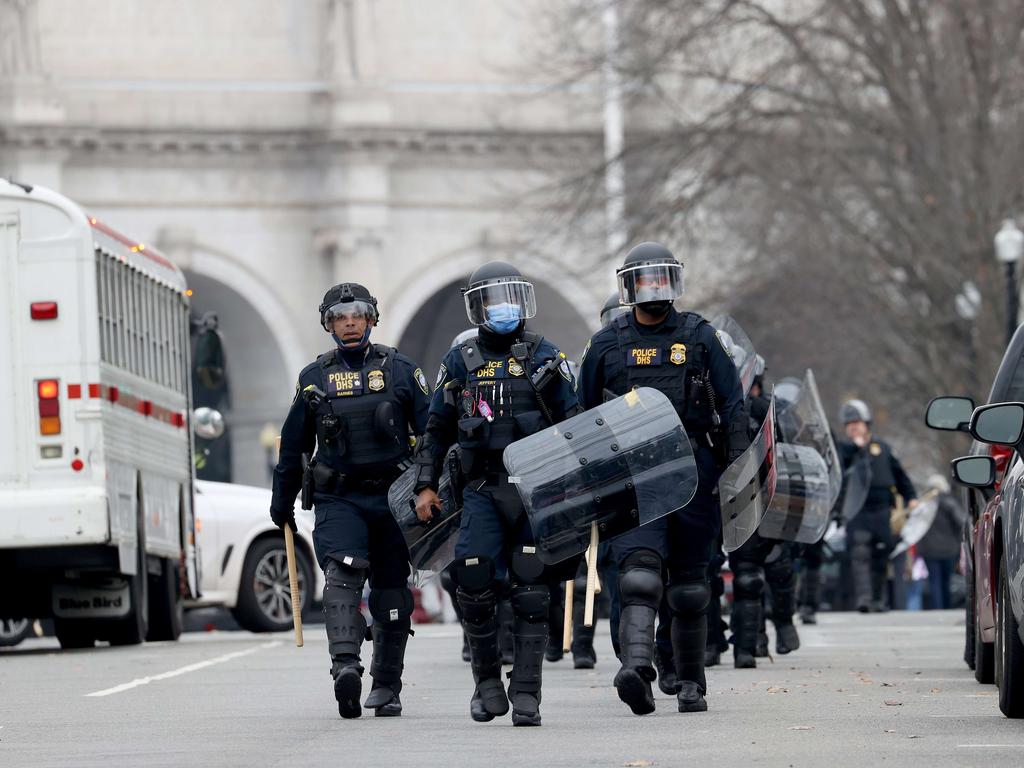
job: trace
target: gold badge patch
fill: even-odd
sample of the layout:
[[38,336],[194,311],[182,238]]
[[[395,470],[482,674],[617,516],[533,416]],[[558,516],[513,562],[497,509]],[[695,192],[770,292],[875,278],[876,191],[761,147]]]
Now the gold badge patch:
[[525,372],[521,364],[513,358],[510,358],[508,362],[508,371],[511,376],[523,376]]
[[679,343],[671,345],[669,359],[672,364],[679,365],[686,363],[686,345]]
[[879,456],[882,452],[881,446],[877,443],[873,442],[870,446],[869,451],[872,456]]
[[367,379],[367,386],[371,391],[378,392],[384,389],[385,384],[383,372],[379,370],[374,370],[369,372]]

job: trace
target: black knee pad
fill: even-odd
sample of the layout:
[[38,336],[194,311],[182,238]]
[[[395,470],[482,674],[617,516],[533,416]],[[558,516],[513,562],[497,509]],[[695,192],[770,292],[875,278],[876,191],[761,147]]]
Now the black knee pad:
[[667,591],[667,600],[670,608],[674,614],[699,614],[705,611],[709,603],[711,594],[710,587],[706,580],[670,584]]
[[439,580],[442,588],[451,595],[454,595],[456,589],[456,585],[450,569],[447,568],[441,572]]
[[511,580],[515,584],[531,584],[539,582],[542,578],[546,567],[536,554],[536,548],[532,546],[519,546],[514,549],[511,556],[510,571]]
[[472,557],[456,560],[451,567],[453,581],[457,584],[460,591],[465,590],[469,592],[480,592],[490,588],[495,578],[495,569],[494,564],[488,557]]
[[369,611],[374,620],[383,624],[407,620],[411,617],[414,607],[414,600],[411,592],[407,587],[399,588],[371,589],[368,601]]
[[793,580],[795,576],[792,559],[787,555],[772,562],[766,562],[765,569],[766,579],[769,584],[786,584]]
[[457,591],[457,599],[463,615],[463,620],[471,624],[481,625],[496,618],[498,601],[496,593],[491,589],[470,592],[460,586]]
[[759,599],[763,591],[764,585],[764,580],[763,571],[759,568],[744,569],[739,571],[734,574],[734,594],[736,599]]
[[[653,562],[649,559],[641,560],[630,563],[631,555],[623,564],[624,570],[620,571],[619,582],[620,603],[623,607],[631,605],[641,605],[656,608],[660,605],[663,591],[663,582],[659,559],[655,554]],[[658,566],[652,569],[651,565]]]
[[369,563],[365,560],[349,556],[345,556],[341,558],[329,558],[328,563],[324,571],[326,586],[331,587],[336,587],[361,590],[366,580]]
[[548,585],[517,585],[512,588],[511,602],[513,611],[516,616],[532,623],[546,621],[550,610],[550,591]]
[[650,570],[661,573],[663,566],[662,558],[655,551],[647,549],[640,549],[629,554],[623,561],[620,566],[620,573],[634,568],[638,568]]

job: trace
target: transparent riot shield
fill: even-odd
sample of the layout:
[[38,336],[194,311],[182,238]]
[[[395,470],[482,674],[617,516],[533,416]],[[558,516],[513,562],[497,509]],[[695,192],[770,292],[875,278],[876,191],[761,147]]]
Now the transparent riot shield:
[[908,518],[900,534],[900,539],[889,558],[895,558],[902,554],[921,541],[930,529],[934,522],[938,511],[938,499],[935,495],[929,498],[922,498],[910,513]]
[[872,474],[870,464],[866,455],[859,455],[852,465],[844,471],[844,486],[841,510],[841,517],[844,526],[849,524],[863,508],[868,495],[872,479]]
[[813,447],[779,442],[776,447],[777,482],[775,494],[764,517],[758,527],[758,533],[766,538],[804,543],[815,543],[820,539],[828,526],[832,504],[830,497],[830,480],[828,468],[822,457]]
[[813,371],[808,369],[803,380],[789,379],[780,382],[774,391],[779,401],[777,409],[777,419],[781,442],[812,447],[824,460],[828,473],[829,508],[835,505],[842,488],[843,472],[826,414],[821,402]]
[[672,403],[656,389],[639,388],[508,446],[503,453],[510,484],[515,484],[531,524],[539,559],[551,565],[584,551],[589,544],[592,523],[596,523],[602,542],[683,508],[692,499],[697,487],[697,468],[692,448]]
[[757,529],[768,510],[776,490],[777,479],[775,449],[775,399],[773,394],[767,416],[758,433],[747,450],[724,471],[719,481],[719,493],[722,519],[723,545],[726,552],[732,552],[744,544]]
[[736,320],[728,315],[719,315],[709,322],[714,327],[730,350],[733,362],[737,369],[743,390],[744,398],[748,395],[754,379],[757,375],[758,359],[753,345],[749,337]]
[[425,523],[419,520],[415,512],[416,495],[413,491],[418,470],[415,466],[405,471],[391,486],[388,493],[389,507],[402,533],[409,551],[411,565],[418,571],[438,573],[449,565],[454,559],[454,551],[461,519],[461,504],[454,498],[449,469],[451,462],[446,459],[444,471],[439,482],[438,495],[442,502],[442,510],[429,522]]

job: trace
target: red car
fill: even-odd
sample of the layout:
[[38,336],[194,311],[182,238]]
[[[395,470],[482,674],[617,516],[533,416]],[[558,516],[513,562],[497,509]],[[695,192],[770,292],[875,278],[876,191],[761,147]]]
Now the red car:
[[[995,485],[986,488],[963,487],[962,502],[968,514],[963,535],[963,561],[967,592],[966,607],[966,630],[964,660],[981,683],[994,683],[996,618],[994,608],[996,600],[998,558],[994,550],[995,538],[993,510],[990,506],[1008,465],[1013,448],[973,441],[969,455],[992,456],[996,465]],[[1024,400],[1024,326],[1020,327],[1008,346],[994,380],[988,402],[995,403]],[[925,420],[929,427],[940,430],[967,432],[975,404],[969,397],[938,397],[929,402]]]

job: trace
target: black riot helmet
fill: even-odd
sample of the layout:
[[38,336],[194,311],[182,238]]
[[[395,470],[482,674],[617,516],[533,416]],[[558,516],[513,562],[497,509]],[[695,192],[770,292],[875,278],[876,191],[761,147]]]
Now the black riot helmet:
[[321,323],[326,332],[333,333],[333,322],[336,318],[356,315],[364,317],[375,325],[379,320],[379,313],[377,307],[377,300],[370,293],[367,288],[357,283],[343,283],[334,286],[327,291],[319,308]]
[[628,306],[638,305],[642,309],[657,314],[665,313],[673,301],[681,296],[684,289],[683,266],[665,246],[651,242],[645,242],[633,247],[626,255],[623,265],[616,272],[621,303]]
[[467,286],[462,291],[469,320],[476,326],[485,325],[497,333],[510,333],[522,322],[536,315],[536,299],[533,285],[525,279],[517,268],[505,262],[494,261],[477,268],[471,275]]
[[620,293],[617,291],[611,294],[605,302],[600,313],[599,320],[602,327],[607,325],[618,316],[630,312],[630,307],[623,305],[620,300]]
[[839,415],[841,420],[844,425],[855,422],[862,421],[870,425],[872,421],[872,414],[870,408],[863,400],[856,399],[852,399],[845,402],[840,409]]

